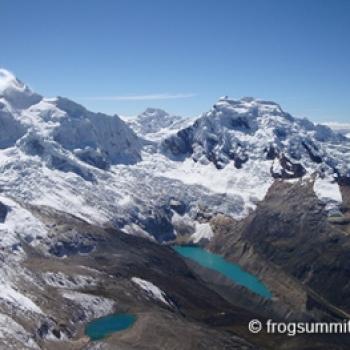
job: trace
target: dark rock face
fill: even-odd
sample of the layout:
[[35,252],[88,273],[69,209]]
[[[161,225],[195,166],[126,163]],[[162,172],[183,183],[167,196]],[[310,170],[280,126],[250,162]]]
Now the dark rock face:
[[107,170],[110,168],[110,164],[107,158],[92,149],[83,149],[85,150],[80,150],[75,152],[75,153],[79,159],[91,165],[103,170]]
[[[264,201],[258,205],[257,210],[248,217],[239,227],[234,228],[232,234],[237,235],[247,246],[251,246],[264,259],[278,266],[307,286],[315,293],[322,296],[325,300],[346,312],[350,312],[350,290],[349,286],[350,270],[349,262],[350,256],[350,237],[345,233],[343,225],[332,225],[329,221],[323,205],[313,193],[312,184],[304,185],[297,184],[291,185],[277,181],[269,191]],[[228,245],[223,250],[229,252],[232,247]]]
[[179,131],[175,136],[165,139],[162,143],[161,147],[163,151],[173,158],[181,157],[185,157],[193,153],[192,142],[193,144],[193,127],[189,127]]
[[5,221],[9,210],[8,207],[1,202],[0,203],[0,223],[4,223]]
[[271,168],[271,174],[273,178],[290,179],[303,177],[306,173],[306,171],[303,166],[299,163],[294,163],[284,155],[282,154],[281,158],[279,160],[282,169],[280,173],[275,173]]
[[269,160],[274,160],[278,155],[278,154],[275,149],[271,144],[268,149],[266,151],[266,159]]
[[309,142],[309,144],[306,142],[302,142],[302,143],[304,147],[307,151],[309,155],[311,160],[316,163],[322,163],[322,158],[321,156],[317,154],[318,150],[316,146],[313,143]]
[[42,325],[38,328],[37,332],[39,337],[41,338],[45,337],[48,333],[50,328],[49,329],[49,324],[45,322],[46,323],[40,324]]
[[168,207],[164,207],[162,208],[158,208],[148,217],[140,224],[147,232],[151,233],[154,237],[158,237],[159,241],[161,242],[174,239],[176,237],[174,232],[174,228],[171,222],[172,213]]
[[185,214],[187,209],[187,205],[185,203],[178,201],[174,199],[171,199],[169,205],[171,209],[172,209],[180,215],[184,215]]
[[344,186],[350,187],[350,176],[340,176],[338,172],[337,180],[338,184]]
[[58,257],[69,256],[79,254],[87,254],[91,252],[94,248],[94,245],[88,244],[81,242],[60,241],[50,248],[49,251],[52,254]]

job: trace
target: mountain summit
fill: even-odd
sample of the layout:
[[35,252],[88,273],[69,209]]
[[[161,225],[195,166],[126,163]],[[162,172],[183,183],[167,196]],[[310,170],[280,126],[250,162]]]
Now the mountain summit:
[[11,105],[12,107],[20,109],[28,108],[29,106],[39,102],[42,98],[41,96],[35,93],[27,86],[19,80],[10,72],[4,69],[0,69],[0,99],[3,98],[7,100]]
[[[283,111],[277,103],[254,99],[250,97],[234,100],[224,97],[215,104],[211,110],[201,116],[190,126],[163,140],[162,149],[173,157],[191,157],[193,161],[203,164],[213,163],[217,169],[223,169],[232,161],[237,169],[244,169],[245,164],[257,160],[271,160],[271,175],[276,178],[299,178],[310,172],[326,173],[332,173],[336,176],[348,178],[350,174],[350,168],[342,150],[342,145],[348,144],[344,137],[334,132],[329,128],[323,125],[316,125],[306,119],[298,119]],[[335,145],[339,145],[339,152],[335,150]]]
[[[141,160],[140,151],[142,142],[128,126],[117,116],[110,116],[100,113],[90,112],[80,105],[68,99],[60,97],[52,99],[46,99],[35,93],[19,80],[3,68],[0,72],[0,114],[2,122],[1,141],[1,148],[13,147],[15,143],[27,154],[40,156],[52,166],[64,171],[68,170],[81,172],[78,164],[74,165],[73,155],[83,162],[105,169],[111,164],[121,163],[126,164],[131,164]],[[66,152],[72,152],[71,156]]]
[[190,121],[189,119],[176,115],[172,115],[161,109],[157,108],[147,108],[144,112],[139,115],[135,117],[127,117],[123,120],[138,134],[141,135],[145,138],[152,141],[158,141],[166,136],[179,129],[188,125]]

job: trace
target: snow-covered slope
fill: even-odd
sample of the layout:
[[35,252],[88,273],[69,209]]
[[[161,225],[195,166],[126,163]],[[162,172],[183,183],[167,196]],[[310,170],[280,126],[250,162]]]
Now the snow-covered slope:
[[273,182],[277,179],[311,178],[314,173],[318,179],[315,191],[321,199],[333,203],[340,201],[339,196],[329,196],[329,188],[337,188],[337,181],[349,181],[349,141],[327,127],[314,124],[306,120],[297,119],[284,112],[276,103],[248,98],[237,101],[222,97],[212,109],[195,120],[171,116],[162,110],[148,109],[140,116],[127,122],[134,128],[138,135],[119,117],[91,112],[74,102],[64,98],[47,99],[33,92],[6,70],[1,70],[0,81],[0,187],[4,195],[25,203],[50,206],[99,225],[113,225],[128,232],[161,241],[172,239],[179,234],[193,235],[193,239],[210,238],[209,234],[198,233],[198,227],[206,227],[206,233],[211,228],[204,226],[211,216],[217,213],[224,213],[238,219],[245,217],[265,195]]

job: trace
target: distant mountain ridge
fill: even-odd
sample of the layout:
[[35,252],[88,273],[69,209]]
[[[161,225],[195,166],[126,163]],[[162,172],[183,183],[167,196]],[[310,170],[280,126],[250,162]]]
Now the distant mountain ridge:
[[184,127],[190,124],[192,119],[170,114],[163,110],[158,108],[147,108],[144,112],[135,117],[125,117],[124,120],[136,133],[149,140],[158,141],[168,135],[179,129]]
[[348,138],[350,138],[350,124],[348,123],[347,123],[329,122],[327,123],[322,123],[325,125],[329,127],[333,130],[347,137]]

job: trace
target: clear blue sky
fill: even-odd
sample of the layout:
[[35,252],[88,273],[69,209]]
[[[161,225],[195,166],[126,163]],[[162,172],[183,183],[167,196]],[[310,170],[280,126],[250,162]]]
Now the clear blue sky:
[[140,112],[147,106],[161,107],[171,112],[187,115],[195,115],[207,110],[222,94],[234,97],[250,96],[275,100],[295,116],[307,116],[315,121],[350,121],[350,0],[136,0],[0,0],[0,66],[10,70],[37,91],[47,96],[67,96],[80,102],[93,110],[130,115]]

